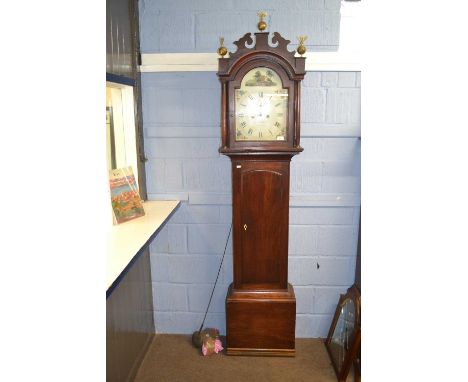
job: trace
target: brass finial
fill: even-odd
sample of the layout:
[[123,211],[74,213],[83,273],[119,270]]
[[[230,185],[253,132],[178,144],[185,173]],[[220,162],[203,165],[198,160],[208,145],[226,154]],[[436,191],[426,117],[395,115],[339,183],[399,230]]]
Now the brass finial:
[[259,18],[259,21],[257,25],[258,29],[261,31],[265,30],[267,26],[266,21],[265,23],[264,18],[268,15],[266,12],[262,11],[260,12],[257,13],[257,14]]
[[304,43],[307,38],[307,36],[305,35],[303,36],[298,36],[299,44],[298,48],[297,49],[297,54],[298,52],[301,56],[306,53],[306,48],[304,44]]
[[218,54],[222,57],[224,57],[227,53],[227,49],[224,45],[224,37],[220,37],[219,42],[220,42],[220,46],[217,51]]

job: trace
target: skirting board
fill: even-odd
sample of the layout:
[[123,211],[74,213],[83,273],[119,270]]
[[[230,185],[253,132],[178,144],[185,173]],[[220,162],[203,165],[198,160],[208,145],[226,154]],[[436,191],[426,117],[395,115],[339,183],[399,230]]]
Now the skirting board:
[[226,355],[247,356],[272,356],[291,357],[295,357],[295,349],[255,349],[233,348],[228,347],[226,351]]

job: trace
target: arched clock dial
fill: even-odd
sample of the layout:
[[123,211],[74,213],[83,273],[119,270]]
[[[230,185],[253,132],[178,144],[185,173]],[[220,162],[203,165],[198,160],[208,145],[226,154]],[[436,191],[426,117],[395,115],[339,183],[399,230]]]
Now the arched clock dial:
[[288,89],[284,89],[281,79],[275,71],[266,67],[258,67],[251,70],[243,77],[240,88],[235,90],[235,115],[236,141],[283,141],[287,139],[286,132],[288,117]]

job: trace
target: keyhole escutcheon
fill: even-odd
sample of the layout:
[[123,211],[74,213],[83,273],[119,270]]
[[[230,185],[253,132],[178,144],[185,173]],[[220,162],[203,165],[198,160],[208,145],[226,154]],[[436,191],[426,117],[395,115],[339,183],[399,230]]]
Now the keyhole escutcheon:
[[243,224],[245,225],[243,226],[245,231],[247,230],[247,224]]

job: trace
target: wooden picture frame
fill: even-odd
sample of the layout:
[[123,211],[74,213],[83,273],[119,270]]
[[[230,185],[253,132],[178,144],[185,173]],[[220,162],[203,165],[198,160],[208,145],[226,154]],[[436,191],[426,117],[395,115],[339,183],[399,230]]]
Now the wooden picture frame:
[[361,334],[360,315],[360,292],[355,284],[348,289],[346,294],[341,294],[325,344],[339,382],[345,382],[352,365],[355,364],[356,357],[360,349]]
[[354,382],[361,382],[361,352],[360,345],[355,358],[354,362],[353,360],[354,378]]

